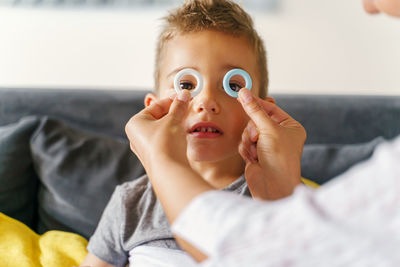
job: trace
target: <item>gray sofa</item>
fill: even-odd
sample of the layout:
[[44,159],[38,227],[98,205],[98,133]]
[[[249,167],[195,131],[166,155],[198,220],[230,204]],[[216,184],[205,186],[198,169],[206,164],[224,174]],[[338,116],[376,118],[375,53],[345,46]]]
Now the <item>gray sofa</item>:
[[[23,222],[40,234],[51,229],[75,232],[87,238],[92,234],[107,202],[116,185],[136,178],[142,175],[144,171],[138,160],[130,151],[124,131],[125,124],[132,115],[143,108],[143,97],[147,91],[78,90],[11,89],[3,88],[0,91],[0,211]],[[355,164],[370,157],[377,144],[387,139],[391,139],[400,134],[400,96],[347,96],[317,95],[274,95],[279,105],[305,126],[308,136],[302,159],[302,175],[320,184],[324,183],[343,172]]]

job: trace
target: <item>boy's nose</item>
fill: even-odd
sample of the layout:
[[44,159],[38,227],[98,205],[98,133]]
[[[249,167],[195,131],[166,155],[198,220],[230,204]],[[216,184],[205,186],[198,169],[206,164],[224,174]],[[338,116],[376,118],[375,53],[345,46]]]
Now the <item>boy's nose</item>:
[[201,103],[198,105],[197,106],[195,110],[200,113],[201,112],[205,112],[203,111],[209,112],[214,114],[218,114],[220,110],[218,106],[215,102],[216,101],[212,101],[212,103]]
[[208,112],[214,114],[219,114],[220,112],[220,107],[215,98],[213,95],[206,92],[205,93],[203,88],[203,91],[198,95],[194,98],[194,110],[199,113],[202,112]]

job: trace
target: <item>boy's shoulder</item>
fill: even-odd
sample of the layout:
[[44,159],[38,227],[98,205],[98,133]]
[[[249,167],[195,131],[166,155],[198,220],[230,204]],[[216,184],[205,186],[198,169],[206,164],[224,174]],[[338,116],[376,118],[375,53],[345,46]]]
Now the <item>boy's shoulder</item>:
[[139,191],[144,190],[148,187],[151,187],[151,184],[148,178],[147,174],[145,174],[133,180],[129,181],[127,181],[117,186],[117,189],[121,191],[121,193],[126,193],[124,194],[134,191]]
[[[115,201],[119,201],[118,206],[121,213],[119,224],[122,226],[122,236],[124,236],[124,246],[128,251],[140,244],[151,243],[157,240],[165,238],[173,238],[172,234],[169,229],[169,225],[166,217],[161,205],[156,196],[147,175],[146,174],[132,181],[129,181],[117,186],[114,195]],[[115,216],[114,210],[109,216]],[[157,227],[155,227],[154,222],[158,222]]]
[[[126,182],[117,186],[111,198],[95,233],[91,238],[89,244],[90,251],[96,255],[103,255],[118,248],[120,255],[126,255],[134,248],[140,245],[151,245],[178,248],[176,244],[173,242],[173,236],[169,229],[169,224],[160,204],[153,191],[147,175],[144,175],[132,181]],[[165,241],[166,244],[159,245],[159,240],[167,239],[172,241]],[[113,241],[110,243],[109,235],[114,235]],[[121,242],[116,245],[114,241]],[[109,257],[114,257],[114,254]]]
[[117,186],[115,191],[119,196],[123,204],[138,205],[143,198],[148,199],[155,199],[156,197],[152,189],[152,186],[146,174],[134,180],[125,182]]

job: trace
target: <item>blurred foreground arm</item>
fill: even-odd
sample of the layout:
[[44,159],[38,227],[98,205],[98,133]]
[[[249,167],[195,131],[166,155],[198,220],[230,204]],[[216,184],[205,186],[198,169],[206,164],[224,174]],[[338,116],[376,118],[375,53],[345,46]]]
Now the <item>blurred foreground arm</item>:
[[400,256],[397,251],[400,245],[400,137],[394,142],[380,145],[370,160],[356,166],[317,190],[312,190],[302,186],[296,188],[295,193],[286,198],[271,202],[253,200],[224,192],[214,191],[202,194],[191,202],[172,226],[173,232],[205,252],[210,257],[205,266],[284,266],[289,263],[293,266],[400,266]]

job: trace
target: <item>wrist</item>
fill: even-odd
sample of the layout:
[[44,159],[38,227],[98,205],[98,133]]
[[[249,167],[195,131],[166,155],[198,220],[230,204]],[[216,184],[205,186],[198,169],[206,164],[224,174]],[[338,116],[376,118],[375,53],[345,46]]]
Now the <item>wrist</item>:
[[173,156],[166,153],[156,153],[158,154],[153,154],[149,162],[145,167],[147,173],[149,177],[164,177],[170,173],[174,173],[178,170],[184,170],[188,172],[192,172],[193,171],[186,157]]

